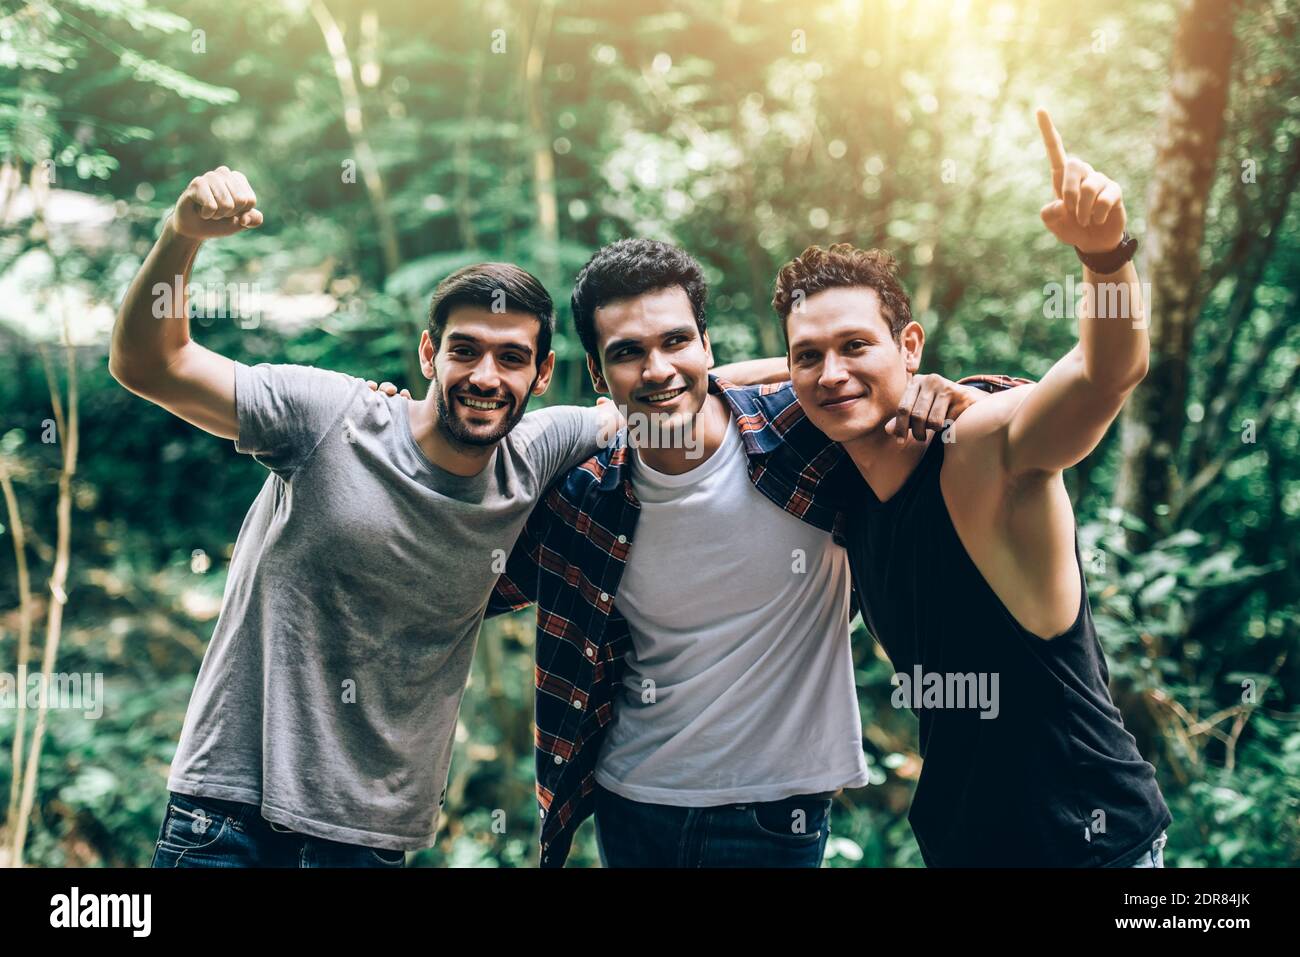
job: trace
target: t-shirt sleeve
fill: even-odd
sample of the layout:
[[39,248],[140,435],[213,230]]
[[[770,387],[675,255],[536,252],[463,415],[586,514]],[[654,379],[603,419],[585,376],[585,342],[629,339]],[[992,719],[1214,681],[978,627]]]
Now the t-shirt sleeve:
[[546,496],[533,510],[507,561],[505,572],[499,576],[488,602],[487,617],[519,610],[538,600],[541,545],[547,540],[555,515]]
[[600,433],[603,416],[597,407],[555,406],[528,413],[527,454],[538,477],[540,488],[548,487],[555,479],[593,455],[600,447]]
[[235,397],[239,433],[234,445],[239,452],[249,454],[266,467],[286,477],[306,460],[329,429],[342,413],[347,402],[362,382],[339,373],[304,366],[265,363],[251,366],[236,362]]

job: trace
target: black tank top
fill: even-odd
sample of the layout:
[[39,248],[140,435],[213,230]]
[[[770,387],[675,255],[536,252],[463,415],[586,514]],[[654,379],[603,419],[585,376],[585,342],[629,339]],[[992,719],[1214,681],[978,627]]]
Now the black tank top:
[[1143,760],[1108,692],[1108,668],[1096,636],[1076,542],[1083,594],[1077,617],[1068,630],[1050,640],[1040,639],[1019,625],[989,586],[958,539],[939,485],[945,444],[936,437],[901,489],[882,505],[864,481],[845,528],[852,574],[867,626],[887,652],[895,669],[893,701],[912,708],[919,718],[923,767],[908,818],[928,866],[1127,866],[1171,823],[1151,765]]

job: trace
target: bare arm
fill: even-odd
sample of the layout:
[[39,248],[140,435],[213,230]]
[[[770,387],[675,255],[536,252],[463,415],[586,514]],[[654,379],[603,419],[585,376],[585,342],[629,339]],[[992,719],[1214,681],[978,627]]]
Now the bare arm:
[[[1005,458],[1009,473],[1056,472],[1075,465],[1096,447],[1132,392],[1147,372],[1149,345],[1145,312],[1135,267],[1130,261],[1112,275],[1102,275],[1084,268],[1084,296],[1079,322],[1079,342],[1026,394],[1007,424]],[[1118,247],[1127,221],[1119,185],[1075,158],[1067,158],[1050,118],[1040,110],[1039,122],[1052,164],[1057,198],[1042,209],[1044,223],[1059,239],[1086,252],[1103,253]]]
[[109,364],[111,373],[123,386],[212,434],[231,439],[239,436],[235,405],[235,363],[193,342],[190,337],[187,287],[192,266],[202,241],[259,226],[263,220],[252,191],[242,174],[220,167],[190,182],[125,296],[112,335]]

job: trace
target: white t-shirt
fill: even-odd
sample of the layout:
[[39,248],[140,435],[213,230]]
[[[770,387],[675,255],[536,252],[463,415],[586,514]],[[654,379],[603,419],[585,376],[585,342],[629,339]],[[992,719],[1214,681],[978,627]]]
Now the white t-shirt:
[[595,776],[598,784],[630,800],[683,807],[766,801],[868,783],[849,639],[850,577],[846,553],[827,533],[803,522],[766,498],[750,481],[746,454],[733,418],[720,449],[684,475],[667,475],[647,467],[634,452],[629,456],[633,489],[641,504],[634,545],[614,603],[629,623],[632,641],[612,723],[603,745]]

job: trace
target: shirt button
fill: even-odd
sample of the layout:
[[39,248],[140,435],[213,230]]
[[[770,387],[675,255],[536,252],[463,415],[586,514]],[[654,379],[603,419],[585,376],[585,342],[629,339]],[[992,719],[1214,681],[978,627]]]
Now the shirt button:
[[609,596],[607,592],[600,592],[600,602],[606,602],[609,600]]
[[619,544],[626,544],[627,540],[626,535],[620,534],[617,540]]
[[562,764],[563,760],[559,754],[555,755],[553,760],[556,765]]
[[585,653],[588,658],[594,658],[594,649],[589,647],[585,649]]
[[576,698],[572,703],[572,705],[575,709],[582,710],[582,702]]

